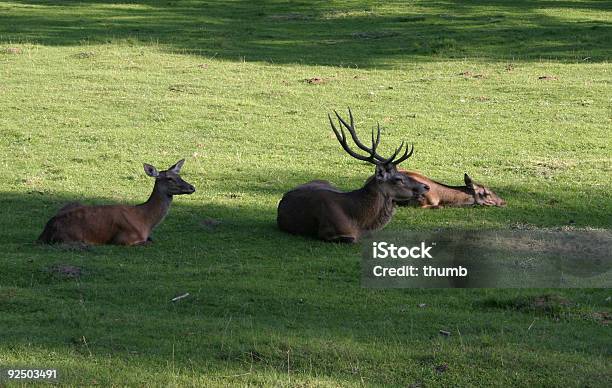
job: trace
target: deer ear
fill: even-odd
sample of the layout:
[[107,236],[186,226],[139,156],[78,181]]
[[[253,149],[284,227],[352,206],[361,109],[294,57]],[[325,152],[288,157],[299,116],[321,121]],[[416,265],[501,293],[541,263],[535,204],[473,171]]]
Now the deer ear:
[[464,175],[464,181],[466,186],[472,188],[473,188],[473,182],[471,178],[466,172]]
[[182,159],[168,169],[170,171],[176,174],[179,174],[182,167],[185,161],[185,159]]
[[159,174],[156,168],[150,164],[144,163],[144,170],[147,175],[154,178],[158,177]]

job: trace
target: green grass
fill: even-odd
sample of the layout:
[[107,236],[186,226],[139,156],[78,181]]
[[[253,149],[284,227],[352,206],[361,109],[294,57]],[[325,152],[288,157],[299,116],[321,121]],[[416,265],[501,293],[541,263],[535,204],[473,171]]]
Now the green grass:
[[[356,385],[405,386],[419,382],[427,386],[605,386],[610,377],[611,330],[600,317],[610,310],[610,290],[370,290],[360,288],[360,247],[329,244],[283,234],[275,227],[276,205],[285,190],[312,179],[328,179],[344,189],[357,188],[374,169],[343,154],[326,121],[327,111],[352,108],[362,135],[379,121],[384,128],[381,148],[389,153],[403,138],[415,143],[415,154],[404,166],[457,185],[465,171],[509,201],[507,209],[400,209],[387,229],[568,227],[612,229],[611,86],[610,50],[612,13],[607,1],[482,2],[263,2],[127,1],[119,5],[102,2],[12,1],[0,3],[0,222],[0,366],[39,366],[60,368],[60,382],[69,385],[217,385],[332,386]],[[153,182],[142,171],[143,161],[164,168],[187,157],[182,176],[199,190],[192,196],[177,197],[166,220],[154,233],[155,244],[143,248],[97,247],[84,251],[42,247],[31,243],[62,203],[76,199],[88,203],[139,203],[147,198]],[[49,272],[55,264],[80,266],[85,273],[77,280]],[[208,217],[222,221],[216,228],[202,225]],[[172,305],[170,299],[187,291],[192,295]],[[326,80],[319,85],[303,82],[315,76]],[[440,337],[438,330],[451,330],[451,337]],[[449,369],[438,373],[435,368],[445,363]]]

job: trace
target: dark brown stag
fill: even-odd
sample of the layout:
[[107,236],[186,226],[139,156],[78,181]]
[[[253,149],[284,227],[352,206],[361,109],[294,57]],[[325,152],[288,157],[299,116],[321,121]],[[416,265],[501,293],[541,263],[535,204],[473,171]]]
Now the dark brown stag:
[[52,218],[47,223],[44,230],[37,240],[42,243],[74,243],[91,245],[102,244],[135,245],[151,241],[149,237],[152,231],[163,219],[168,211],[174,195],[195,193],[195,188],[180,177],[179,172],[185,160],[181,160],[167,170],[158,172],[154,165],[144,164],[145,173],[155,179],[154,188],[147,202],[136,206],[117,205],[97,206],[87,206],[77,203],[72,203],[65,206]]
[[[359,139],[355,131],[353,116],[349,108],[349,124],[335,111],[341,130],[337,129],[330,115],[328,117],[333,131],[344,150],[352,157],[375,165],[375,176],[360,189],[344,193],[326,181],[316,180],[299,186],[284,195],[278,206],[277,223],[280,229],[289,233],[312,236],[327,241],[352,243],[357,241],[364,233],[382,228],[390,221],[395,211],[395,201],[419,199],[428,191],[428,186],[398,172],[397,165],[412,156],[414,147],[408,148],[407,144],[401,156],[397,157],[404,148],[404,141],[389,158],[382,157],[376,151],[380,141],[380,126],[378,126],[376,134],[372,130],[372,146],[367,148]],[[366,152],[367,156],[356,153],[349,147],[343,127],[347,129],[357,147]]]

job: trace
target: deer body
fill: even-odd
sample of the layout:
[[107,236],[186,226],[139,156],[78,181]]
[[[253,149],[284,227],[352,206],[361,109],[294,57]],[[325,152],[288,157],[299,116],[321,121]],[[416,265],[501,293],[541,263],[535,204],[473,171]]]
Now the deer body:
[[355,132],[352,114],[349,109],[350,124],[346,123],[336,112],[339,122],[348,130],[357,146],[368,153],[367,157],[356,153],[349,148],[343,128],[338,131],[329,117],[332,128],[338,140],[345,151],[355,158],[372,163],[376,166],[375,175],[358,190],[343,192],[326,181],[317,180],[298,186],[284,195],[278,206],[277,223],[279,228],[287,233],[311,236],[326,241],[353,243],[366,233],[384,227],[391,219],[395,211],[395,200],[417,199],[428,190],[428,186],[397,172],[396,165],[409,158],[413,151],[407,148],[401,158],[395,159],[404,144],[402,143],[390,158],[383,158],[375,152],[380,140],[380,126],[376,138],[372,132],[372,148],[367,147],[360,142]]
[[312,181],[287,192],[279,204],[277,221],[280,229],[293,234],[309,235],[326,241],[353,242],[357,240],[365,233],[383,228],[391,219],[395,211],[395,205],[391,197],[385,195],[376,189],[376,184],[370,183],[358,190],[347,192],[343,192],[325,181]]
[[465,173],[464,178],[465,186],[450,186],[435,181],[417,172],[412,171],[400,170],[401,173],[413,179],[429,186],[430,190],[418,199],[406,201],[398,201],[398,205],[402,206],[418,204],[422,208],[430,208],[434,209],[444,207],[461,207],[477,205],[484,206],[505,206],[506,202],[485,186],[480,185],[476,183]]
[[48,222],[37,241],[44,243],[81,243],[91,245],[107,244],[128,245],[134,245],[143,244],[150,240],[150,235],[153,230],[165,217],[171,204],[173,195],[194,193],[195,189],[192,185],[182,180],[178,174],[184,161],[180,161],[168,170],[159,172],[152,166],[145,164],[145,172],[156,179],[153,190],[147,202],[137,206],[117,205],[88,206],[77,203],[72,203],[65,206],[52,218]]

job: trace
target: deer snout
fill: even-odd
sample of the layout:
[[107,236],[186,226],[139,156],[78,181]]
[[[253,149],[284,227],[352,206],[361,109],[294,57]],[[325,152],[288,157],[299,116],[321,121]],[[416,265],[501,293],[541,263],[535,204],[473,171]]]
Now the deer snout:
[[421,196],[428,192],[430,189],[430,187],[426,184],[423,183],[423,184],[418,185],[414,190],[414,191],[417,195]]
[[194,186],[192,185],[188,185],[187,189],[187,193],[190,194],[194,193],[196,190]]

